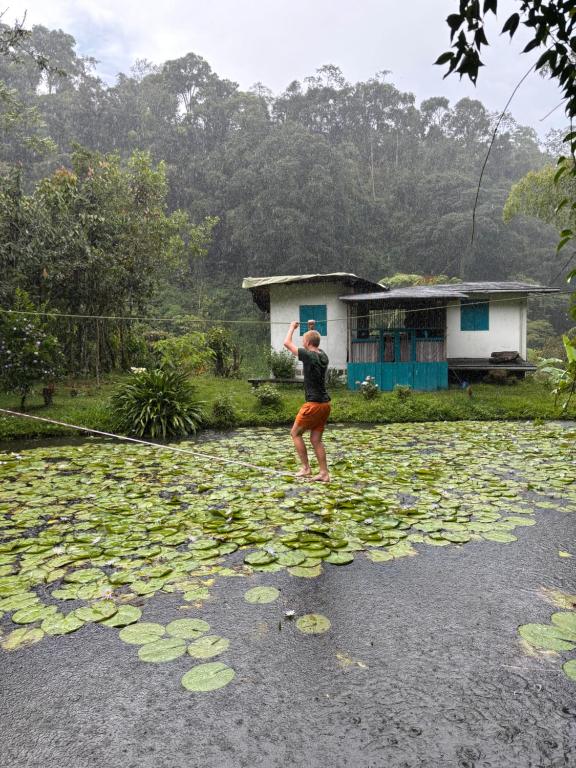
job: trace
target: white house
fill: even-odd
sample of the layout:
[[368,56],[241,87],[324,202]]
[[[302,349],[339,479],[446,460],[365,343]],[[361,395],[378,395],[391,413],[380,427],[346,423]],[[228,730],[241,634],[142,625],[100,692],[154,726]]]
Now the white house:
[[[531,293],[551,293],[559,289],[517,282],[481,282],[407,287],[392,290],[349,273],[245,278],[243,287],[251,290],[255,303],[270,315],[272,349],[281,350],[287,327],[293,319],[302,323],[294,339],[297,345],[308,326],[308,321],[313,320],[322,337],[321,346],[327,353],[331,367],[347,371],[349,386],[353,388],[368,375],[374,376],[381,389],[390,390],[397,384],[406,384],[418,389],[428,390],[447,388],[449,370],[456,376],[468,377],[471,371],[487,371],[494,368],[516,371],[520,375],[535,368],[526,362],[527,297]],[[506,362],[495,362],[499,352]]]

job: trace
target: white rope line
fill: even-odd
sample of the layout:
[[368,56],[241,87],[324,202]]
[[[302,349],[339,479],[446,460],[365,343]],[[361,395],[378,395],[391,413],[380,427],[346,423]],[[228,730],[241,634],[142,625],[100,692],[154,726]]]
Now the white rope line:
[[[37,316],[57,318],[123,321],[170,322],[182,322],[199,324],[258,325],[277,325],[288,326],[288,321],[273,321],[264,319],[246,319],[234,320],[202,318],[195,318],[184,315],[180,315],[169,317],[127,316],[81,314],[50,312],[46,311],[34,311],[16,310],[0,307],[0,312],[7,314]],[[391,313],[399,310],[404,310],[411,313],[428,312],[440,309],[448,309],[458,306],[453,303],[420,308],[379,308],[373,311]],[[520,295],[501,299],[483,299],[476,301],[468,301],[466,306],[474,306],[487,303],[494,304],[520,301]],[[574,291],[568,290],[551,293],[539,294],[543,296],[571,295]],[[348,322],[348,317],[341,318],[328,318],[321,323]],[[350,319],[360,319],[370,317],[369,313],[364,315],[351,315]],[[398,301],[410,301],[411,299],[398,297]],[[458,301],[460,297],[454,297],[453,302]],[[429,300],[434,297],[422,297]]]
[[210,455],[205,453],[152,442],[144,440],[116,434],[95,429],[84,427],[46,418],[0,408],[0,412],[12,416],[26,418],[69,428],[102,436],[144,445],[150,446],[157,449],[161,449],[193,456],[200,457],[223,463],[238,465],[259,471],[284,477],[294,477],[291,473],[279,471],[268,467],[259,466],[239,460]]

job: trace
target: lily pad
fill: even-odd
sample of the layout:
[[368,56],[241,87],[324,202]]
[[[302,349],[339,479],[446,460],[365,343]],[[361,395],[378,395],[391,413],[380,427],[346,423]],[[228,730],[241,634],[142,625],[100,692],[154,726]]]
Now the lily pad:
[[38,628],[20,628],[11,632],[2,640],[1,645],[4,650],[11,651],[30,646],[42,640],[45,634],[43,630]]
[[220,662],[214,662],[195,666],[183,676],[181,680],[183,687],[192,692],[206,692],[216,690],[225,686],[233,680],[236,673],[232,668]]
[[576,681],[576,659],[572,659],[564,663],[562,668],[566,676],[571,680]]
[[279,596],[280,592],[277,588],[271,587],[254,587],[245,593],[244,598],[246,602],[256,604],[262,604],[274,602]]
[[162,639],[142,645],[137,653],[141,661],[153,663],[159,663],[173,660],[183,655],[186,651],[186,644],[183,639],[175,637]]
[[189,655],[195,658],[211,658],[225,651],[229,647],[230,641],[226,638],[215,635],[207,635],[200,638],[189,645],[188,650]]
[[170,636],[178,638],[192,640],[199,637],[210,629],[210,625],[205,621],[198,619],[178,619],[169,623],[166,627],[166,631]]
[[395,558],[385,550],[373,549],[375,550],[369,550],[365,553],[367,558],[376,563],[391,561]]
[[289,568],[288,570],[291,575],[302,578],[314,578],[322,574],[322,569],[321,565],[318,565],[314,567],[309,567],[297,566]]
[[124,605],[119,607],[116,613],[111,617],[99,622],[105,626],[117,628],[121,628],[135,623],[141,618],[142,612],[139,608],[129,605]]
[[84,622],[72,613],[66,615],[60,614],[55,614],[45,619],[41,624],[41,628],[46,634],[56,636],[72,633],[84,626]]
[[304,562],[307,556],[298,552],[285,552],[279,554],[277,561],[279,565],[286,566],[297,566]]
[[551,622],[563,633],[565,639],[576,641],[576,612],[557,612],[551,615]]
[[569,650],[573,650],[576,646],[574,643],[567,642],[561,630],[556,626],[530,623],[519,626],[518,631],[522,638],[535,647],[558,651]]
[[497,542],[502,543],[509,543],[515,541],[517,541],[517,537],[509,533],[502,531],[488,531],[480,534],[483,538],[489,541]]
[[57,613],[59,609],[55,606],[39,605],[33,605],[31,606],[23,607],[12,615],[12,621],[17,624],[28,624],[43,620]]
[[335,565],[346,565],[352,563],[354,559],[353,553],[336,551],[332,553],[323,561]]
[[139,622],[125,627],[119,632],[119,636],[122,641],[129,644],[142,645],[158,641],[165,632],[165,628],[161,624],[146,622]]
[[74,614],[84,622],[99,622],[110,618],[119,611],[117,605],[111,600],[104,600],[92,604],[92,605],[79,608],[74,611]]
[[297,619],[296,626],[300,632],[307,634],[320,634],[329,630],[331,625],[330,619],[320,614],[306,614]]
[[277,557],[265,551],[260,550],[260,551],[251,552],[247,554],[244,558],[244,562],[251,565],[267,565],[272,563],[276,561]]

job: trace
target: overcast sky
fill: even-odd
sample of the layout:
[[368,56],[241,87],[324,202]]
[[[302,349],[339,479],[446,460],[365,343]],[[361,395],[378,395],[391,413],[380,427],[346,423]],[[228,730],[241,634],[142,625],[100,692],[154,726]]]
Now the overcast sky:
[[[78,52],[98,58],[97,72],[107,83],[114,83],[117,72],[127,72],[135,60],[142,57],[157,63],[182,56],[191,51],[204,57],[218,75],[236,81],[245,90],[259,80],[278,94],[294,79],[301,80],[326,63],[337,64],[349,81],[365,80],[380,70],[391,70],[390,80],[400,89],[413,92],[419,101],[433,95],[445,95],[453,102],[466,95],[482,100],[491,111],[502,110],[512,90],[538,55],[520,55],[521,38],[510,43],[507,36],[497,35],[510,9],[519,5],[518,0],[500,0],[499,24],[494,24],[477,89],[453,76],[443,81],[443,68],[433,66],[433,62],[448,46],[448,30],[444,18],[458,6],[458,0],[162,0],[12,0],[3,19],[8,23],[27,12],[27,26],[41,24],[51,28],[60,28],[76,37]],[[562,107],[543,122],[542,118],[560,102],[560,93],[555,85],[532,73],[509,108],[519,122],[533,126],[542,136],[551,128],[564,127]]]

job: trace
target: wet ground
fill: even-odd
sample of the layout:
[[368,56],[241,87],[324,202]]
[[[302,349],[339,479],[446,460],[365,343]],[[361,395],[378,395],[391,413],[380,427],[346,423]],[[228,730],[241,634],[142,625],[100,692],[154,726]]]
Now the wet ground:
[[[69,636],[49,638],[31,648],[1,655],[0,767],[42,768],[344,768],[570,768],[576,765],[576,684],[565,677],[560,667],[567,654],[530,657],[518,641],[517,626],[527,622],[547,622],[555,608],[540,594],[542,586],[576,593],[576,558],[559,559],[558,550],[575,548],[576,514],[548,511],[536,513],[537,526],[520,528],[516,543],[471,542],[463,547],[422,548],[419,555],[377,565],[359,557],[349,566],[328,568],[318,579],[296,578],[285,572],[218,581],[201,613],[215,632],[232,640],[221,660],[235,668],[238,677],[224,689],[202,694],[189,693],[179,684],[192,659],[184,657],[165,664],[146,664],[138,660],[136,647],[121,643],[116,632],[92,624]],[[162,594],[145,601],[143,620],[166,622],[176,617],[201,615],[195,609],[180,611],[181,597]],[[284,610],[325,614],[333,623],[326,635],[302,635],[284,615]],[[248,605],[242,598],[247,588],[262,584],[281,588],[281,599],[268,605]]]

